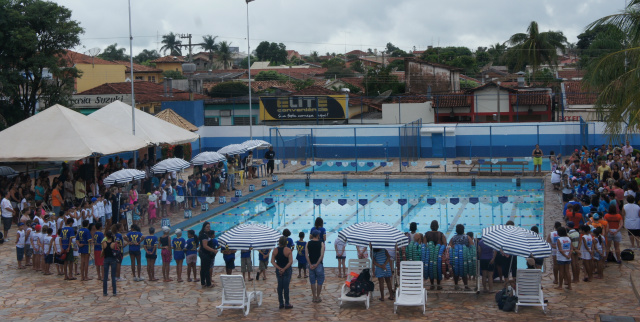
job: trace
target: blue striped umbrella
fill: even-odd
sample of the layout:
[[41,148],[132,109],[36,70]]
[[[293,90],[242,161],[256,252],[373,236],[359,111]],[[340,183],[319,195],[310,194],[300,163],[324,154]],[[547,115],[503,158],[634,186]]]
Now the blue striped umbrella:
[[373,248],[393,248],[397,245],[399,247],[406,246],[408,243],[408,239],[402,232],[386,223],[370,222],[362,222],[350,226],[340,231],[338,237],[347,243],[352,245],[368,247],[370,242],[372,247]]
[[226,160],[226,159],[223,155],[213,151],[206,151],[208,152],[204,152],[200,153],[191,160],[192,165],[201,165],[210,164]]
[[176,158],[170,158],[162,161],[158,163],[151,168],[151,172],[155,174],[161,173],[159,174],[176,171],[180,171],[189,167],[190,167],[190,163],[182,159]]
[[506,254],[515,256],[526,257],[532,256],[535,258],[543,258],[551,256],[551,246],[542,238],[536,233],[523,228],[509,225],[496,225],[482,229],[482,239],[486,245],[496,250],[501,250]]
[[232,229],[225,232],[217,239],[222,246],[227,246],[231,249],[241,250],[258,249],[270,249],[274,247],[282,234],[274,229],[264,225],[255,223],[244,223],[246,224],[241,224]]
[[147,176],[145,172],[133,169],[122,169],[111,174],[104,179],[104,185],[111,185],[121,183],[125,183],[137,180],[143,179]]

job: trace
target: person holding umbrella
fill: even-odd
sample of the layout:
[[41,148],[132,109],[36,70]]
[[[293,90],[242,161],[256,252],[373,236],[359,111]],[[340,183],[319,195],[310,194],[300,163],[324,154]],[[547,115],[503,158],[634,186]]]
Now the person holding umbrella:
[[272,254],[271,263],[275,267],[278,284],[277,288],[279,304],[279,309],[289,309],[293,308],[289,301],[289,286],[292,274],[292,268],[291,268],[293,261],[291,249],[287,247],[287,238],[282,235],[278,241],[278,247],[275,248]]

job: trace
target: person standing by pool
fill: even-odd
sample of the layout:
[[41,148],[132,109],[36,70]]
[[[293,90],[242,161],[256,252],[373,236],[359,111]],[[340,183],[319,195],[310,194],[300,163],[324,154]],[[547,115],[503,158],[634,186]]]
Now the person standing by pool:
[[[464,234],[465,226],[459,223],[456,227],[456,235],[451,238],[449,245],[453,249],[455,245],[462,245],[468,247],[473,243],[472,238]],[[464,284],[464,289],[467,291],[471,289],[468,286],[467,275],[465,274],[458,275],[454,273],[454,281],[456,290],[460,290],[458,283],[460,276]]]
[[484,293],[493,293],[493,277],[495,265],[495,260],[497,252],[488,246],[484,242],[481,238],[478,244],[478,251],[480,263],[482,285]]
[[325,278],[323,262],[325,248],[325,244],[319,240],[320,236],[320,231],[316,229],[311,231],[311,239],[307,244],[307,251],[305,254],[306,260],[309,266],[309,277],[313,298],[313,302],[316,303],[323,301],[320,296],[323,283]]
[[175,231],[176,237],[172,241],[172,247],[174,256],[173,257],[176,262],[177,282],[183,282],[182,278],[182,274],[183,262],[185,258],[185,254],[184,249],[186,243],[184,238],[182,238],[182,229],[176,229]]
[[156,281],[159,280],[155,278],[155,262],[157,258],[157,254],[156,252],[158,239],[155,235],[155,230],[152,226],[149,229],[149,235],[145,238],[143,243],[145,251],[145,255],[147,262],[147,272],[149,281]]
[[336,258],[338,261],[338,277],[341,278],[346,278],[346,265],[345,267],[346,256],[345,251],[346,247],[346,243],[342,239],[338,237],[335,241],[334,243],[336,254]]
[[201,261],[200,281],[202,288],[210,288],[215,286],[212,282],[212,275],[211,271],[213,261],[217,252],[217,240],[213,238],[215,232],[211,231],[206,232],[206,238],[200,240],[201,247],[199,252]]
[[372,256],[373,258],[373,263],[375,267],[375,276],[378,278],[380,290],[380,296],[379,300],[384,302],[384,286],[386,281],[388,290],[390,295],[388,299],[393,300],[395,299],[390,279],[392,274],[391,269],[391,260],[388,251],[384,249],[380,248],[374,248]]
[[293,308],[289,300],[289,286],[292,274],[292,268],[291,268],[293,261],[291,248],[286,247],[287,241],[286,237],[281,236],[278,242],[278,247],[273,250],[271,262],[275,269],[278,283],[277,290],[278,294],[279,306],[280,309],[289,309]]
[[624,205],[621,213],[624,217],[625,221],[624,220],[625,225],[623,225],[627,228],[631,243],[631,249],[636,248],[636,241],[639,248],[640,246],[640,240],[636,240],[640,237],[640,207],[635,202],[635,197],[630,195],[626,197],[628,203]]
[[[133,275],[133,280],[137,282],[145,280],[141,276],[141,259],[140,244],[143,240],[143,235],[140,231],[140,227],[136,224],[131,225],[131,231],[125,235],[126,239],[129,246],[129,252],[131,263],[131,267]],[[136,276],[136,263],[138,268],[137,272],[138,274]]]
[[301,274],[304,269],[304,278],[308,278],[307,271],[306,250],[307,244],[304,240],[305,235],[304,232],[300,232],[299,235],[299,241],[296,241],[296,246],[297,254],[296,259],[298,262],[298,267],[299,271],[298,278],[302,278]]
[[570,269],[571,265],[571,255],[574,251],[572,243],[570,238],[568,237],[566,227],[561,227],[557,229],[557,231],[559,237],[556,242],[557,254],[557,262],[559,266],[558,282],[558,286],[554,287],[557,289],[562,289],[563,282],[567,284],[567,289],[571,291],[571,274]]
[[[199,283],[196,273],[196,268],[198,248],[198,239],[196,235],[194,230],[189,230],[187,231],[186,252],[187,274],[187,281],[190,282],[194,281]],[[192,281],[190,273],[193,272],[193,279]]]
[[541,172],[542,159],[543,153],[538,144],[537,145],[536,143],[535,148],[532,152],[534,168],[534,176],[536,172],[536,167],[537,169],[537,173],[540,174]]
[[275,151],[274,153],[273,148],[273,146],[270,146],[268,151],[266,152],[265,153],[264,157],[267,161],[267,167],[266,169],[267,175],[272,175],[274,170]]
[[108,286],[109,272],[111,271],[112,290],[115,297],[117,295],[116,282],[117,281],[116,274],[117,261],[113,250],[120,250],[118,243],[115,241],[113,233],[110,231],[106,231],[105,235],[105,239],[101,242],[103,250],[101,254],[104,260],[103,290],[103,295],[106,296],[108,295]]
[[[446,238],[444,234],[438,230],[439,228],[439,224],[437,220],[433,220],[430,225],[431,231],[426,232],[424,236],[424,244],[427,244],[432,241],[434,245],[439,246],[443,245],[447,245]],[[433,291],[435,287],[434,284],[434,279],[432,276],[430,279],[431,287],[429,288]],[[443,288],[440,285],[441,279],[437,279],[437,289],[440,290]]]
[[319,240],[324,243],[325,241],[326,243],[326,230],[323,226],[323,220],[321,217],[317,217],[315,221],[314,226],[311,230],[316,229],[319,231]]
[[163,282],[171,282],[172,280],[170,277],[170,265],[172,258],[172,252],[170,234],[170,228],[166,226],[162,226],[163,235],[159,239],[161,251],[162,266]]

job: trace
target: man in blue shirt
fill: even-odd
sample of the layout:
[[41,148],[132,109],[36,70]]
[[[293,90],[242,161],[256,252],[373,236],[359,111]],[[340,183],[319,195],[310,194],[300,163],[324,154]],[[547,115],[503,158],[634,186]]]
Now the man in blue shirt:
[[63,271],[65,276],[65,280],[77,280],[73,275],[73,264],[74,260],[73,251],[71,244],[71,238],[75,236],[75,231],[72,226],[74,222],[74,218],[70,218],[66,220],[66,226],[61,229],[61,242],[62,254],[66,256],[64,260]]
[[81,277],[81,281],[89,281],[88,275],[89,257],[89,242],[91,238],[91,234],[88,228],[89,222],[88,220],[82,220],[82,227],[78,231],[77,240],[79,249],[78,249],[81,259],[80,269]]
[[[143,240],[143,235],[140,231],[139,226],[135,224],[131,226],[131,232],[126,233],[126,239],[129,246],[129,251],[131,262],[131,267],[134,281],[141,281],[145,280],[141,276],[141,257],[140,244]],[[137,262],[138,274],[136,277],[136,263]]]
[[154,268],[157,257],[157,245],[158,239],[155,235],[154,237],[155,231],[154,227],[149,227],[149,235],[145,238],[143,243],[146,254],[147,264],[147,273],[150,281],[156,281],[159,280],[155,278],[155,270]]

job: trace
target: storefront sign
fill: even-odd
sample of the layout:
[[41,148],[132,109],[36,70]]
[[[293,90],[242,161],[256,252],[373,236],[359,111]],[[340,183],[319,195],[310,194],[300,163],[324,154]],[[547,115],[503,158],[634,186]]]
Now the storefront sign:
[[72,97],[73,107],[77,108],[82,107],[93,107],[98,108],[103,107],[118,100],[122,102],[131,105],[131,94],[105,94],[103,95],[73,95]]
[[279,97],[260,97],[260,117],[263,121],[278,120],[304,120],[327,119],[336,120],[345,119],[346,115],[346,96],[342,95],[328,95],[324,96],[301,96]]

